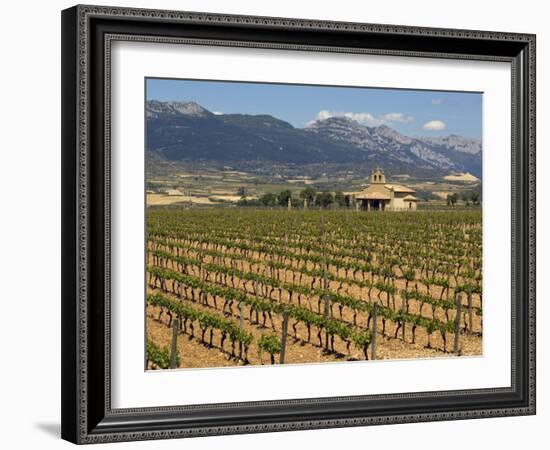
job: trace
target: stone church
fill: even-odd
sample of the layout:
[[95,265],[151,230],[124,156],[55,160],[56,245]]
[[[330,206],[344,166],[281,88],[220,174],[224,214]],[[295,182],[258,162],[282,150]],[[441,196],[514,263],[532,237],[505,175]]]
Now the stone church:
[[415,190],[399,184],[387,183],[383,169],[377,168],[371,173],[369,186],[363,190],[354,194],[357,209],[372,211],[409,211],[416,210],[418,198],[414,197]]

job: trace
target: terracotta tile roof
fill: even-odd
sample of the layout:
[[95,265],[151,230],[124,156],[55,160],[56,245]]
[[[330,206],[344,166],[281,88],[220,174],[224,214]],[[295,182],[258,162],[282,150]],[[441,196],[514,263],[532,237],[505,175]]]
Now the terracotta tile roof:
[[419,199],[411,195],[406,195],[407,196],[403,197],[403,200],[410,201],[418,201]]
[[356,195],[356,199],[361,200],[389,200],[392,198],[388,195],[380,192],[365,192],[363,191]]
[[396,192],[411,193],[415,193],[416,191],[412,189],[402,185],[396,184],[385,184],[385,187],[389,189],[393,189]]

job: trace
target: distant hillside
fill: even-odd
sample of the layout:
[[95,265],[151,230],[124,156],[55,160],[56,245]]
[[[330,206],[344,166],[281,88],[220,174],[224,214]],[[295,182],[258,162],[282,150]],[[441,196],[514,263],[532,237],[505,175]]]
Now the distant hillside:
[[442,138],[414,138],[402,135],[388,126],[368,127],[348,118],[334,117],[315,122],[303,129],[295,128],[289,123],[268,115],[250,115],[238,114],[216,115],[194,102],[170,102],[148,101],[147,106],[147,144],[150,155],[167,161],[198,162],[239,165],[246,164],[256,164],[264,169],[268,164],[287,165],[311,165],[315,164],[381,166],[387,169],[409,173],[432,171],[440,173],[452,171],[471,173],[481,179],[481,142],[453,135]]

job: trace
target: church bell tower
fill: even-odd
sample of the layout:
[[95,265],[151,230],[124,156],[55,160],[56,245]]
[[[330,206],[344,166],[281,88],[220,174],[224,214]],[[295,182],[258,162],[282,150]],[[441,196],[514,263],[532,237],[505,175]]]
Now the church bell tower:
[[385,184],[386,182],[384,172],[381,168],[377,168],[376,169],[372,171],[370,178],[370,183],[373,184]]

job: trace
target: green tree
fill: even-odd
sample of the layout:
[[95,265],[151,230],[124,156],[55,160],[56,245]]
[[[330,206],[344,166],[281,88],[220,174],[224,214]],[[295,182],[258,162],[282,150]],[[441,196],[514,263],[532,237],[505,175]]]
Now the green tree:
[[291,198],[292,194],[290,190],[282,190],[278,195],[278,201],[279,205],[283,206],[287,206],[289,198]]
[[453,206],[457,203],[458,197],[459,196],[455,193],[451,194],[448,194],[447,197],[447,205]]
[[340,207],[348,206],[346,204],[346,196],[341,191],[337,191],[336,193],[335,191],[334,199],[335,203]]
[[317,193],[315,189],[311,187],[308,187],[301,191],[299,195],[302,200],[306,199],[308,204],[312,204],[315,198]]
[[271,193],[267,193],[263,195],[262,195],[259,200],[262,205],[265,206],[275,206],[277,203],[277,197],[275,194]]
[[237,205],[238,206],[242,206],[255,207],[260,206],[263,204],[257,199],[252,199],[244,196],[238,200]]
[[354,200],[352,196],[350,195],[345,195],[345,203],[346,207],[352,207],[354,204]]
[[315,198],[315,204],[322,207],[326,208],[333,204],[334,202],[334,196],[329,192],[318,192]]

